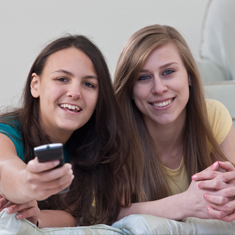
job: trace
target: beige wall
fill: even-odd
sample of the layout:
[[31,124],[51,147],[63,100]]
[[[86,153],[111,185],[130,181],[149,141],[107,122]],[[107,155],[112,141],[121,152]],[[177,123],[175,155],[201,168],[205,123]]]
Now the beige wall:
[[38,53],[50,40],[69,33],[76,34],[83,34],[89,37],[100,47],[106,58],[112,74],[114,68],[120,51],[124,43],[133,32],[147,25],[156,23],[163,24],[167,24],[175,27],[183,34],[194,54],[197,58],[199,49],[201,28],[204,13],[208,0],[101,0],[42,0],[38,1],[26,0],[7,0],[9,1],[0,0],[0,31],[1,35],[0,54],[1,81],[0,92],[0,106],[17,102],[22,90],[27,74],[32,63]]

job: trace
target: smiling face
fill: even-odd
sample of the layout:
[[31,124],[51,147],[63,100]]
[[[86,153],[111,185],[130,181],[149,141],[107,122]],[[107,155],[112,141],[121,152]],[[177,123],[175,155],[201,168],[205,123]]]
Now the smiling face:
[[32,96],[36,98],[39,97],[40,103],[40,123],[43,129],[49,136],[53,142],[66,142],[73,132],[84,125],[91,117],[95,109],[98,97],[99,86],[98,79],[95,69],[92,62],[88,56],[78,49],[72,47],[58,51],[49,56],[46,62],[45,66],[41,75],[32,74],[31,91]]
[[176,124],[179,122],[184,122],[186,114],[186,107],[189,97],[189,81],[187,72],[176,46],[172,42],[167,44],[153,50],[147,58],[135,83],[133,89],[133,98],[137,107],[142,113],[148,129],[158,125]]

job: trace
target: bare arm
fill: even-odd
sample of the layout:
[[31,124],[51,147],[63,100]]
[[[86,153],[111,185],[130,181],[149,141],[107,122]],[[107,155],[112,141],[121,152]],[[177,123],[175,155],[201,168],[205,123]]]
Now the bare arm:
[[[224,140],[221,144],[220,146],[225,155],[231,163],[235,164],[235,129],[233,123],[231,127],[231,128],[228,134]],[[220,160],[222,159],[218,159],[216,160]]]
[[21,204],[26,203],[33,200],[43,200],[67,187],[72,183],[73,175],[70,164],[66,164],[62,167],[55,169],[49,170],[59,164],[59,161],[52,161],[44,163],[38,163],[37,159],[32,160],[26,165],[17,155],[15,147],[12,141],[5,134],[0,134],[0,193],[7,199],[12,202],[17,204]]
[[169,219],[180,220],[186,217],[192,217],[212,219],[213,217],[209,215],[207,210],[208,202],[203,199],[203,195],[208,191],[201,190],[198,186],[198,182],[192,181],[187,191],[182,193],[171,196],[159,200],[144,202],[134,203],[133,202],[129,208],[122,208],[118,217],[120,219],[131,214],[148,214],[160,217],[168,218]]
[[25,190],[20,186],[25,183],[24,180],[24,176],[26,173],[26,164],[17,156],[15,147],[13,143],[6,135],[2,134],[0,134],[0,191],[1,193],[4,197],[8,197],[10,201],[13,201],[17,203],[23,203],[32,200],[32,199],[29,195],[25,194]]
[[[223,196],[221,196],[219,192],[215,190],[215,185],[212,187],[201,187],[205,182],[202,178],[197,181],[193,180],[190,185],[187,191],[182,193],[171,196],[158,200],[146,202],[134,203],[128,208],[122,208],[118,217],[120,219],[131,214],[148,214],[169,219],[180,220],[186,217],[195,217],[203,219],[218,219],[223,220],[229,222],[235,219],[235,218],[230,215],[231,209],[223,206],[229,201]],[[215,174],[216,176],[220,175],[225,180],[231,180],[232,175],[226,175],[223,173],[217,172],[219,165],[217,161],[217,164],[214,164],[207,169],[202,172],[197,174],[201,177],[205,175],[210,176],[207,174]],[[228,170],[232,167],[227,165],[229,164],[223,163],[223,169]],[[218,210],[212,211],[213,206],[215,206],[215,202]],[[210,201],[206,199],[208,199],[208,194],[214,199]]]
[[[196,174],[196,178],[194,177],[187,191],[180,194],[175,195],[158,200],[138,203],[134,203],[128,208],[122,208],[118,217],[120,219],[131,214],[148,214],[175,220],[180,220],[186,217],[191,217],[189,216],[200,218],[221,219],[229,222],[235,219],[235,211],[233,216],[229,215],[235,206],[235,202],[233,199],[227,206],[223,206],[230,201],[224,196],[227,195],[231,199],[235,198],[235,187],[231,186],[231,182],[235,183],[235,171],[229,175],[220,176],[225,173],[217,172],[216,171],[219,165],[214,165],[205,170],[200,173]],[[221,148],[231,163],[235,163],[235,130],[233,124],[231,128],[223,143],[222,141]],[[220,179],[220,189],[225,188],[231,188],[221,192],[212,192],[212,190],[216,190],[216,184],[218,187],[218,182],[209,181],[217,176],[223,177],[223,183]],[[221,168],[226,168],[226,164],[221,163]],[[230,184],[225,183],[226,179],[229,179]],[[212,209],[216,202],[216,211]],[[234,197],[230,197],[232,192],[234,193]],[[232,181],[233,177],[231,174],[234,174],[234,181]],[[213,200],[207,200],[213,197]],[[197,182],[193,181],[197,179]],[[207,182],[203,180],[208,180]]]
[[39,228],[52,227],[76,227],[78,224],[79,220],[74,218],[72,215],[67,212],[60,210],[41,210],[40,216],[38,222],[39,222],[38,224]]

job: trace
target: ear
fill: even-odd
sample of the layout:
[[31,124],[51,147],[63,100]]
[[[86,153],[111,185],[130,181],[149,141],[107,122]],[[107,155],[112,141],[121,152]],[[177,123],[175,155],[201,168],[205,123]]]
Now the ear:
[[40,95],[40,80],[39,76],[35,73],[34,72],[31,76],[32,78],[30,86],[31,90],[31,94],[34,98],[38,98]]

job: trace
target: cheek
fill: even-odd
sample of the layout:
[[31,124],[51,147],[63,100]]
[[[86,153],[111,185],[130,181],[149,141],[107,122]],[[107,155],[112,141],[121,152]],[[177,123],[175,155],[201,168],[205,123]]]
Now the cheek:
[[137,108],[142,112],[144,111],[144,102],[145,98],[143,94],[142,95],[141,90],[137,91],[136,89],[134,93],[134,89],[133,92],[133,99]]
[[189,87],[185,85],[180,88],[178,89],[181,89],[181,96],[185,103],[187,103],[188,102],[190,93],[189,92]]
[[86,100],[87,105],[91,113],[93,113],[96,107],[98,99],[98,92],[97,94],[93,94],[88,96]]
[[134,100],[137,106],[138,106],[137,103],[141,103],[141,102],[145,101],[149,94],[150,94],[147,87],[139,85],[135,85],[133,89],[132,97]]
[[169,84],[170,89],[174,90],[180,93],[185,96],[187,96],[189,93],[189,86],[188,79],[186,75],[182,75],[178,77],[180,78],[179,79],[175,79],[173,83]]
[[57,86],[56,85],[52,83],[48,83],[48,84],[41,86],[40,91],[40,96],[47,96],[47,98],[50,98],[52,95],[53,97],[58,95],[59,94],[63,93],[64,91],[63,92],[64,88],[63,87]]
[[183,84],[182,84],[181,88],[184,92],[184,93],[187,97],[189,94],[189,86],[188,81],[186,82]]
[[142,97],[143,89],[140,88],[142,88],[138,83],[134,85],[132,93],[132,96],[134,100],[138,99]]

